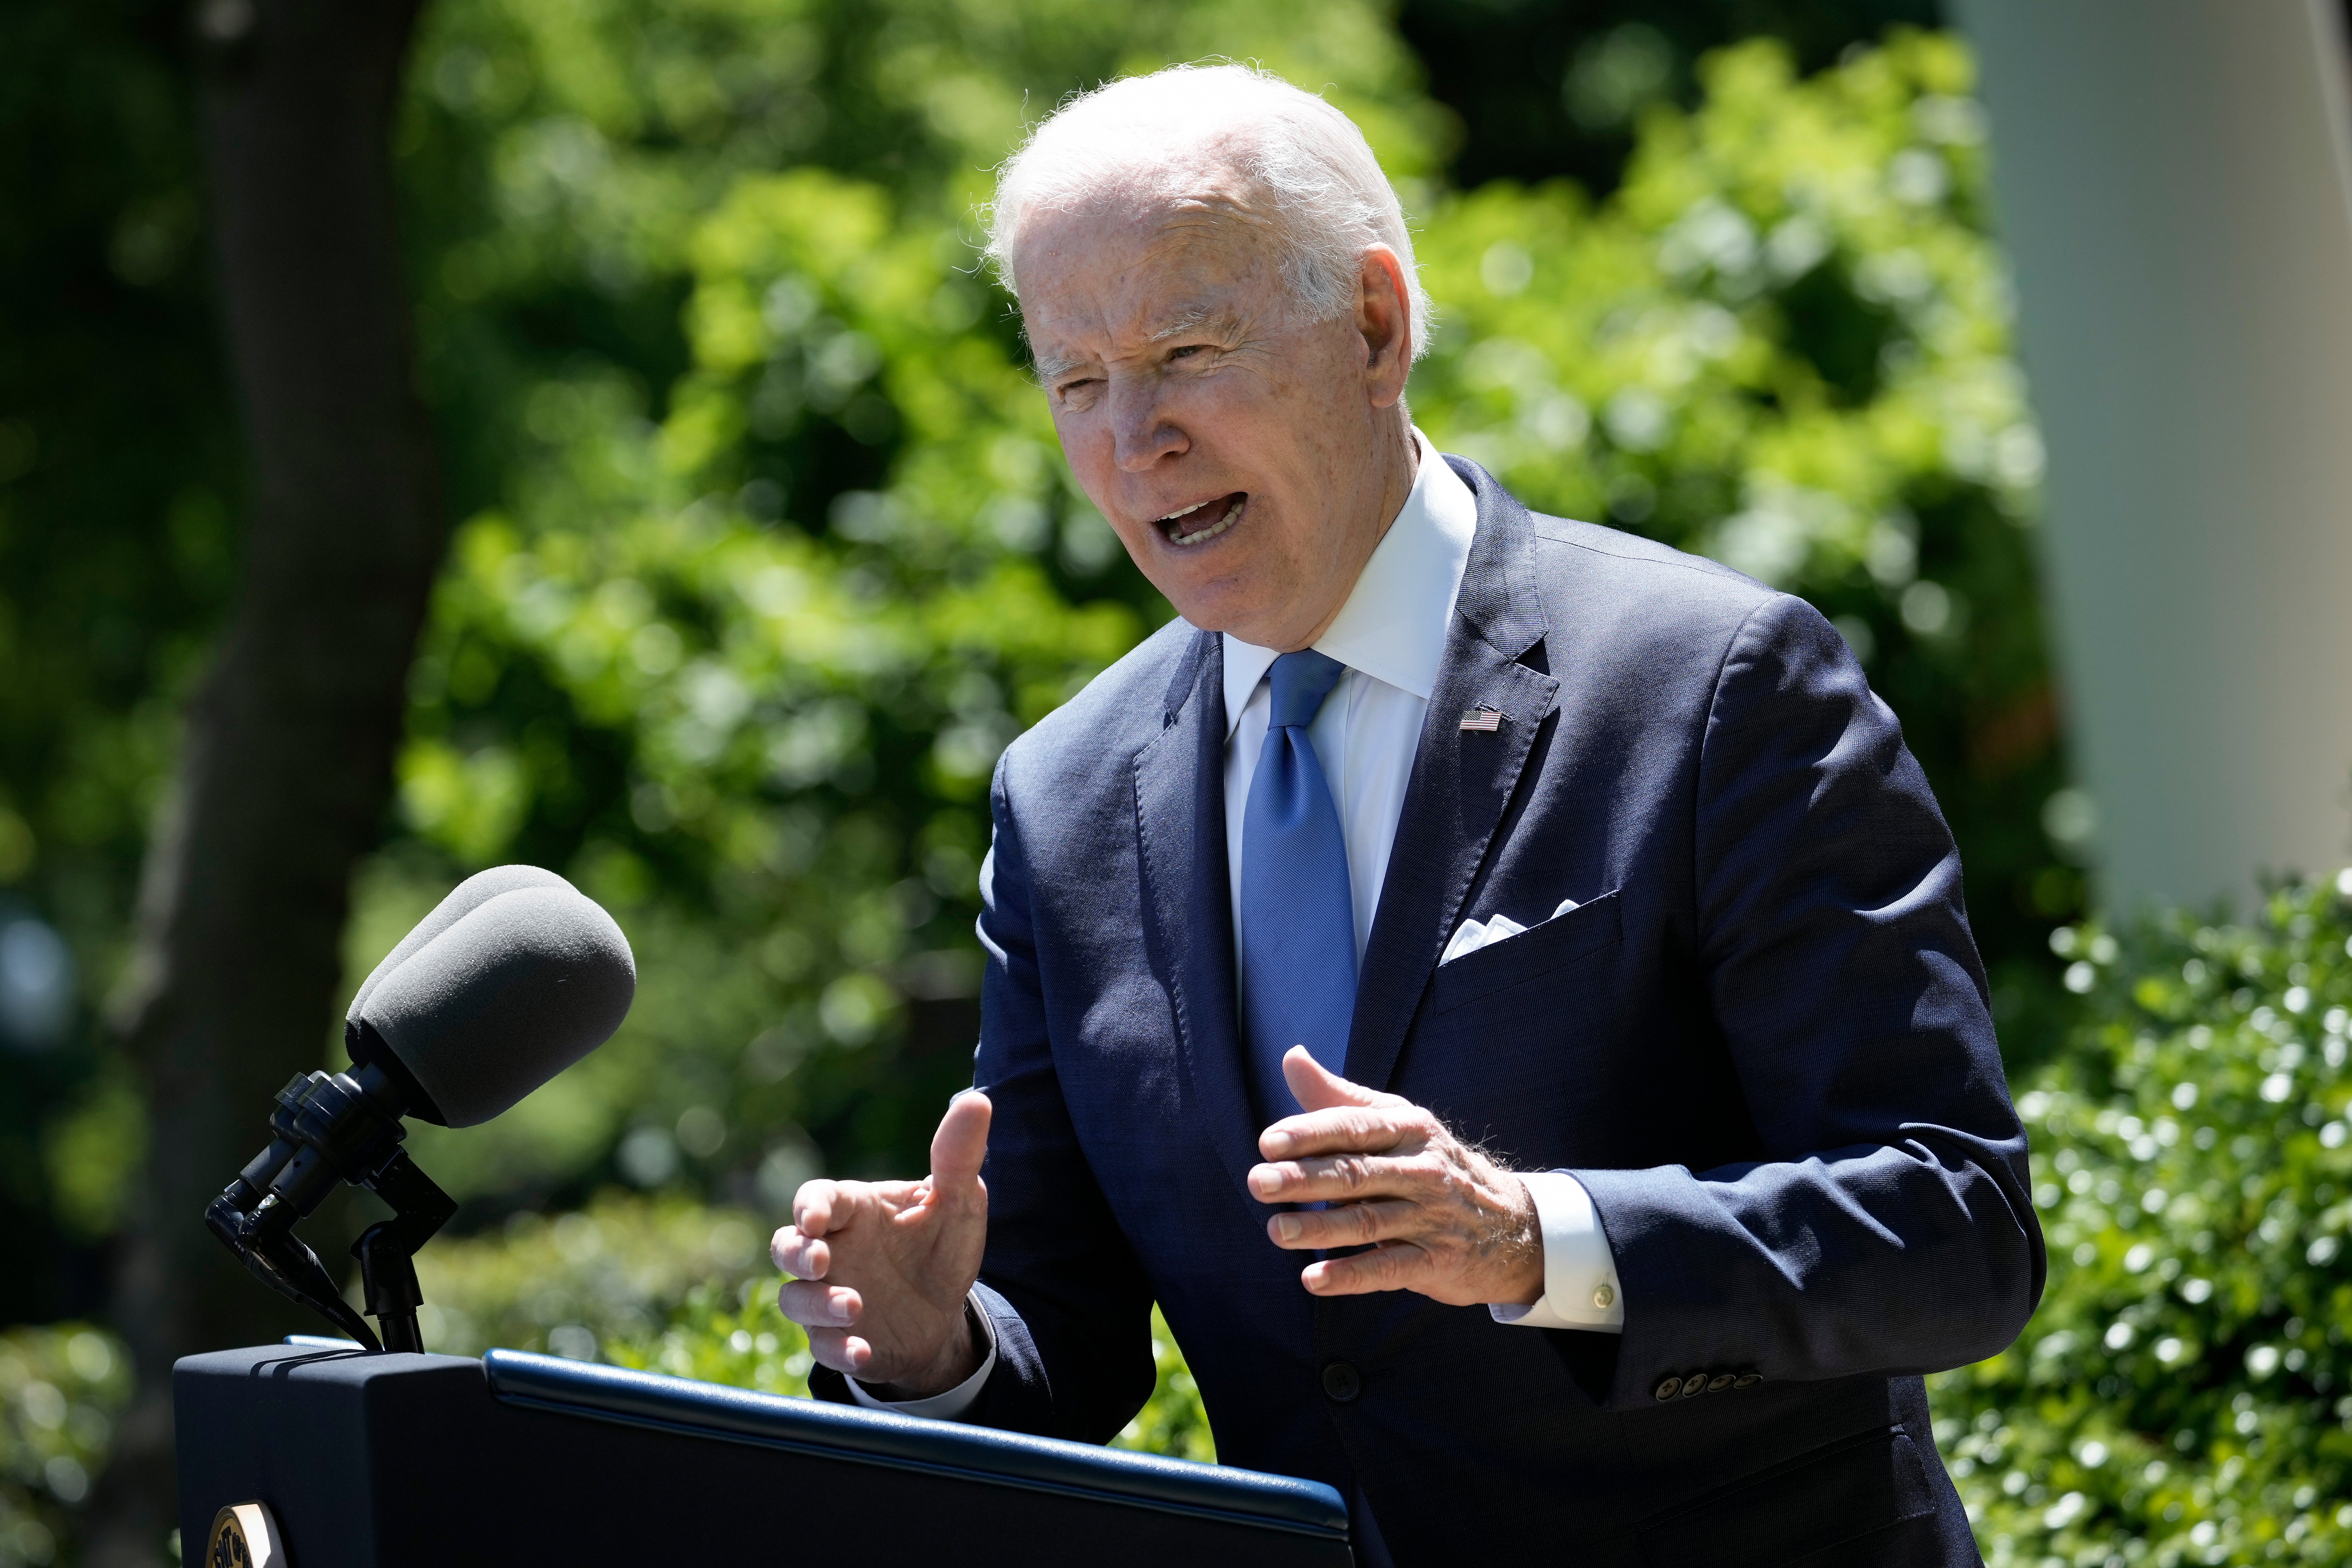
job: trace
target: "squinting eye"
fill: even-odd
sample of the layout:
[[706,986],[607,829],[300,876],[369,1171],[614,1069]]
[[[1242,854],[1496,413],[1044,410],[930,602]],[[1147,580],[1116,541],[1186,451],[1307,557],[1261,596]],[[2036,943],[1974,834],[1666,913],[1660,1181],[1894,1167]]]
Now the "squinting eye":
[[1169,356],[1171,359],[1180,359],[1189,357],[1205,352],[1206,345],[1186,345],[1171,351]]

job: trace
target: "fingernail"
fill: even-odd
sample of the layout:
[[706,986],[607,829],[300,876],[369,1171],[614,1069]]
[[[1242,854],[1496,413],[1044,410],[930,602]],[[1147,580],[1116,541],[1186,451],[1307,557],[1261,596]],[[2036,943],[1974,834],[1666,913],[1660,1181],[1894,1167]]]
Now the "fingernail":
[[1297,1240],[1303,1232],[1303,1222],[1295,1215],[1284,1215],[1276,1217],[1275,1221],[1275,1229],[1279,1239],[1286,1242]]
[[1275,1173],[1262,1167],[1251,1173],[1250,1182],[1254,1190],[1263,1196],[1270,1196],[1279,1189],[1279,1176]]

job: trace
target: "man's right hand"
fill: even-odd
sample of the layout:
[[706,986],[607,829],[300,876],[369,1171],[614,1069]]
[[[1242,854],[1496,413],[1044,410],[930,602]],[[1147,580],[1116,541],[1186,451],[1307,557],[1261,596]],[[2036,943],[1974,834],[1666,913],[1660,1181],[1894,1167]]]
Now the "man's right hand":
[[931,1144],[931,1175],[922,1182],[864,1183],[818,1179],[803,1184],[794,1200],[794,1223],[775,1232],[771,1253],[778,1268],[795,1277],[782,1287],[778,1301],[784,1315],[806,1329],[813,1358],[898,1400],[921,1398],[954,1388],[980,1368],[985,1352],[966,1316],[966,1299],[979,1273],[985,1240],[987,1205],[981,1172],[992,1108],[984,1094],[970,1090],[951,1101]]

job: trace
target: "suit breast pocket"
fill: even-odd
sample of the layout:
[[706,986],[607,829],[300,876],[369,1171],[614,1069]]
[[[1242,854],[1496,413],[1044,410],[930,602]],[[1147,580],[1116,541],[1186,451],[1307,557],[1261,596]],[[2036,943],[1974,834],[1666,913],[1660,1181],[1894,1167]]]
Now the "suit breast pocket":
[[1614,889],[1571,910],[1436,968],[1431,1006],[1439,1016],[1576,963],[1618,942],[1622,938],[1620,893]]

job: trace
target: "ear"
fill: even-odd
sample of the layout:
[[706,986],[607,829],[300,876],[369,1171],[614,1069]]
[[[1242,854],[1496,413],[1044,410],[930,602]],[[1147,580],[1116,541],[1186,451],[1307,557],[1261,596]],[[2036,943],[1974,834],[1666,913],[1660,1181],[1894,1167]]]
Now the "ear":
[[1373,407],[1389,407],[1402,399],[1414,354],[1410,290],[1400,257],[1384,244],[1368,247],[1362,257],[1357,321],[1366,344],[1368,392]]

